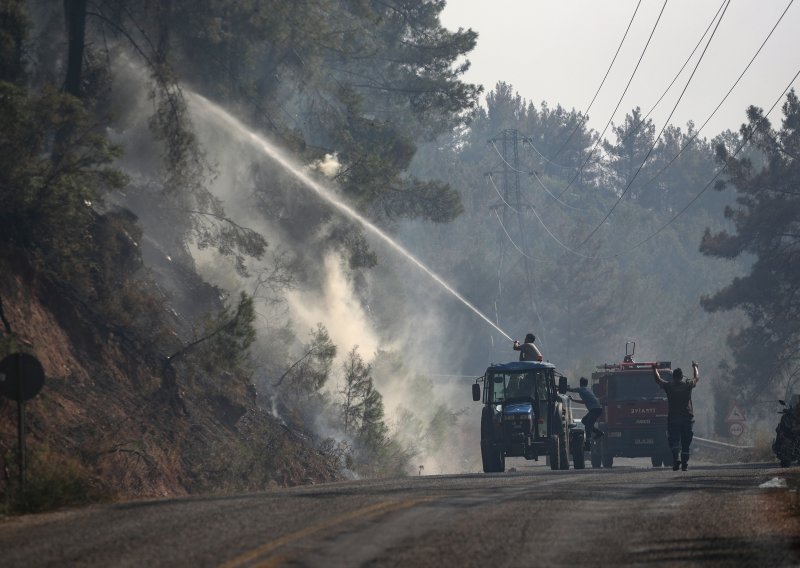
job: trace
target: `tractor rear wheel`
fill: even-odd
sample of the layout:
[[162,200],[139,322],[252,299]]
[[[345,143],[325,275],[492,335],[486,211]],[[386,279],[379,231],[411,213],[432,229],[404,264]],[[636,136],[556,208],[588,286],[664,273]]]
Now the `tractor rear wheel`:
[[567,435],[563,433],[558,437],[559,443],[559,463],[560,469],[564,470],[568,470],[570,465],[569,462],[569,452]]
[[548,455],[550,468],[553,470],[557,470],[560,469],[560,461],[559,440],[558,436],[553,435],[549,437],[549,442]]

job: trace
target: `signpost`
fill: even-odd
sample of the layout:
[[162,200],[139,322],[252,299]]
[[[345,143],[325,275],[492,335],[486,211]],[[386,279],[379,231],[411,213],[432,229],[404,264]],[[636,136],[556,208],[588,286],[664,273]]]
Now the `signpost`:
[[18,401],[18,426],[20,481],[22,490],[25,486],[26,464],[25,431],[25,402],[40,392],[44,383],[44,373],[41,365],[35,357],[26,353],[15,353],[4,358],[0,363],[0,393],[12,400]]
[[734,403],[731,408],[725,420],[729,425],[729,431],[730,435],[736,438],[740,437],[744,432],[745,428],[746,416],[745,412]]
[[736,404],[733,404],[726,418],[726,422],[730,423],[737,422],[746,422],[746,415],[744,411],[739,408]]

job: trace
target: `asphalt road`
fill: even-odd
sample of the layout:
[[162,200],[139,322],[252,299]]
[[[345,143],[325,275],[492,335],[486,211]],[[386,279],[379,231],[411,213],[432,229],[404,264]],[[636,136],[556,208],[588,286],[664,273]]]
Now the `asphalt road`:
[[695,465],[687,472],[648,468],[644,460],[621,460],[612,470],[553,471],[519,461],[516,472],[343,482],[247,495],[173,499],[113,504],[7,519],[0,523],[0,565],[5,567],[68,566],[326,566],[679,566],[799,566],[797,523],[783,519],[788,490],[764,490],[758,485],[787,473],[771,465]]

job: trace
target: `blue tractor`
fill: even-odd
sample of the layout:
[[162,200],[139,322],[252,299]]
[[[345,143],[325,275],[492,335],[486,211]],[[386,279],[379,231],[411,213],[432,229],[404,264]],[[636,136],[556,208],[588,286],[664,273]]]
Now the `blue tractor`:
[[489,365],[484,376],[477,379],[472,387],[474,400],[483,402],[481,422],[481,452],[484,472],[505,472],[505,457],[523,457],[529,460],[538,460],[538,456],[547,456],[551,469],[568,469],[571,455],[575,469],[583,469],[585,465],[584,451],[585,435],[582,424],[573,420],[571,402],[567,394],[567,378],[560,375],[557,383],[555,366],[549,363],[525,361]]

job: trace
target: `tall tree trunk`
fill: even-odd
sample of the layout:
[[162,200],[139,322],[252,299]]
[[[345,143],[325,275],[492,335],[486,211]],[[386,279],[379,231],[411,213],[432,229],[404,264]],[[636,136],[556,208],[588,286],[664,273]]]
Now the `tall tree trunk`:
[[77,97],[81,96],[81,81],[83,57],[85,41],[85,32],[87,0],[64,0],[64,8],[68,39],[68,53],[67,70],[64,91]]

